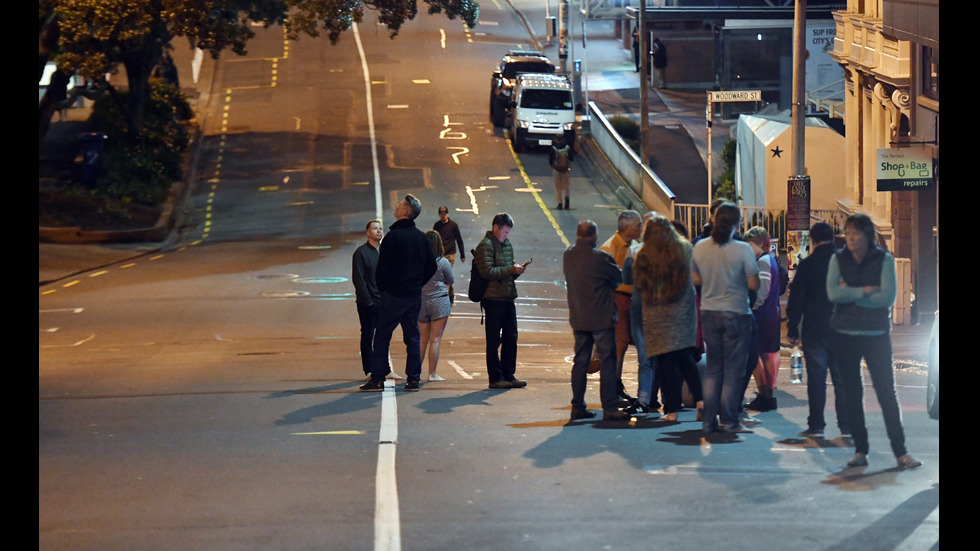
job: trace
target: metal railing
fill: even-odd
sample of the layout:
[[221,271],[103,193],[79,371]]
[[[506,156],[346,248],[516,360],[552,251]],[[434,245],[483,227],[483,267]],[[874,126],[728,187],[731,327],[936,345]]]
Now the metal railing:
[[806,103],[813,106],[818,110],[827,112],[831,118],[835,118],[844,119],[845,98],[844,93],[844,79],[841,79],[806,93]]
[[[787,232],[785,211],[781,209],[770,209],[763,207],[741,206],[742,214],[738,233],[744,233],[749,227],[758,226],[765,227],[772,239],[776,240],[782,247],[787,241]],[[708,206],[695,204],[675,204],[674,211],[674,217],[684,223],[687,227],[692,238],[700,233],[709,220]],[[824,221],[830,224],[834,229],[835,234],[841,234],[846,213],[830,209],[813,209],[810,215],[812,223]]]

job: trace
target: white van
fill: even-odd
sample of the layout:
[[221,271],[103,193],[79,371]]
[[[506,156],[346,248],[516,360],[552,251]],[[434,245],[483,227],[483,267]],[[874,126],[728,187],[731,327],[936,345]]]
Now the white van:
[[575,110],[571,83],[566,75],[538,73],[526,73],[518,75],[511,104],[512,110],[511,137],[515,150],[520,150],[525,145],[550,146],[556,134],[563,133],[567,144],[573,145],[575,137]]

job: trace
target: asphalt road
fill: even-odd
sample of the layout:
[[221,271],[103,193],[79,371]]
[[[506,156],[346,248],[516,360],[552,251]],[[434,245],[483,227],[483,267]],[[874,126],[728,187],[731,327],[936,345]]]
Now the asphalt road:
[[[926,464],[916,471],[896,471],[873,396],[866,396],[872,451],[867,469],[843,469],[853,450],[831,430],[823,442],[796,438],[806,419],[805,387],[779,379],[779,410],[759,415],[763,425],[735,440],[705,439],[691,409],[675,423],[644,417],[633,423],[568,422],[571,342],[560,260],[579,219],[594,219],[604,240],[615,229],[616,207],[583,162],[572,175],[572,211],[554,211],[550,175],[543,152],[514,153],[486,114],[490,70],[505,50],[530,44],[524,26],[508,5],[486,4],[476,30],[438,16],[419,16],[393,41],[369,20],[359,27],[364,64],[353,32],[332,47],[325,39],[285,43],[280,29],[259,30],[246,58],[220,61],[205,118],[206,139],[180,239],[165,250],[39,289],[39,549],[612,549],[655,547],[726,549],[938,549],[939,428],[924,412],[924,371],[911,368],[896,372],[910,451]],[[475,246],[499,210],[513,214],[515,255],[535,259],[519,282],[519,376],[530,382],[526,390],[488,391],[479,308],[460,293],[443,342],[439,373],[448,381],[424,383],[421,392],[360,393],[356,316],[349,277],[351,252],[362,242],[364,222],[381,214],[389,226],[394,206],[405,193],[415,193],[424,204],[419,226],[431,226],[441,203],[461,225],[467,249]],[[392,348],[395,368],[403,366],[404,348],[395,336]],[[598,379],[591,381],[587,399],[598,408]],[[454,267],[464,289],[470,260]],[[627,368],[627,388],[635,388],[635,372]]]

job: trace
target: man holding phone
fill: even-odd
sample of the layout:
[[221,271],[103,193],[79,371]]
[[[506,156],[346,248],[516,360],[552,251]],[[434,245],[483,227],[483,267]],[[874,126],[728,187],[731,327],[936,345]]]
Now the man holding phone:
[[486,351],[489,388],[496,389],[522,388],[527,385],[526,381],[519,380],[515,377],[518,331],[515,301],[517,297],[516,278],[524,273],[531,258],[520,264],[515,263],[513,249],[508,237],[514,225],[513,219],[506,213],[499,213],[493,219],[492,226],[475,250],[473,261],[480,274],[489,284],[480,305],[486,313],[485,326],[487,346]]

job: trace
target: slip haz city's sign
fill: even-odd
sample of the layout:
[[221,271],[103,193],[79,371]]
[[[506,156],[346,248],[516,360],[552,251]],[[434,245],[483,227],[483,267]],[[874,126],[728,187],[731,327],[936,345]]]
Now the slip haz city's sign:
[[928,189],[932,187],[934,179],[933,168],[933,160],[929,150],[922,148],[902,148],[898,149],[877,149],[877,191],[912,191]]
[[731,91],[708,91],[708,102],[732,102],[755,101],[761,101],[761,90],[735,90]]

